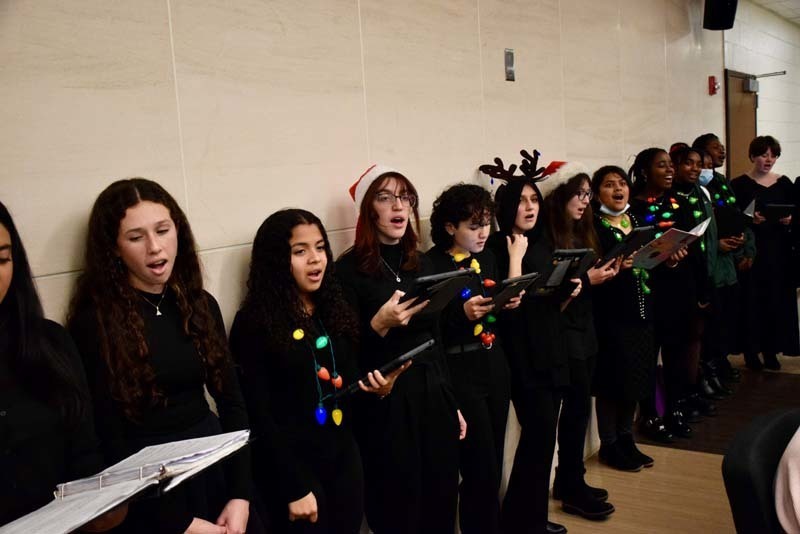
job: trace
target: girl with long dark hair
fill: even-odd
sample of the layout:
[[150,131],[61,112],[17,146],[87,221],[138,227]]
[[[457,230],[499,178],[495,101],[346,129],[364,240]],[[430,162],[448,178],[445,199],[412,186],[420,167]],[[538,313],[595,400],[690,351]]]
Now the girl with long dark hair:
[[[203,289],[202,276],[191,228],[179,205],[159,184],[139,177],[114,182],[98,196],[91,211],[86,246],[85,266],[71,304],[68,326],[85,360],[90,389],[95,405],[95,424],[109,462],[115,462],[150,445],[248,428],[247,414],[227,346],[223,321],[216,300]],[[122,529],[132,532],[232,532],[257,531],[257,521],[248,522],[251,485],[249,454],[247,448],[159,498],[134,502]],[[215,399],[219,418],[210,409],[204,395],[204,386]]]
[[[619,261],[613,259],[602,265],[593,266],[581,278],[582,291],[562,306],[569,379],[569,384],[563,391],[562,406],[558,422],[558,464],[553,489],[554,498],[562,500],[562,510],[593,520],[603,519],[615,511],[613,505],[607,502],[608,493],[605,489],[588,486],[584,479],[584,445],[591,412],[591,385],[596,361],[597,345],[592,309],[592,286],[598,286],[615,277],[619,268]],[[575,163],[564,163],[539,185],[547,207],[547,231],[555,249],[574,249],[587,248],[599,255],[598,239],[594,229],[593,215],[591,203],[592,191],[588,174],[582,165]]]
[[416,191],[409,179],[396,170],[383,166],[373,166],[364,173],[351,189],[358,213],[355,243],[337,262],[337,272],[360,321],[359,367],[362,373],[380,367],[391,359],[433,338],[437,343],[421,355],[397,379],[391,393],[383,399],[371,394],[355,400],[356,435],[361,448],[365,474],[366,514],[369,525],[375,533],[435,533],[452,532],[455,525],[458,482],[458,440],[466,435],[466,424],[458,411],[450,385],[435,313],[417,316],[428,302],[400,301],[403,294],[410,289],[416,277],[433,274],[431,261],[417,250],[419,226]]
[[[363,473],[359,450],[352,433],[352,412],[347,398],[337,399],[335,393],[358,378],[355,348],[358,340],[357,318],[345,300],[341,286],[335,277],[333,259],[327,234],[320,220],[313,213],[298,209],[287,209],[273,213],[261,225],[254,239],[247,294],[232,326],[230,337],[232,353],[242,369],[242,384],[255,437],[253,461],[256,484],[266,498],[275,532],[309,532],[355,534],[359,531],[363,516]],[[369,385],[361,385],[361,389],[386,396],[401,369],[385,377],[376,371],[368,375]]]
[[[460,444],[460,483],[459,524],[463,533],[498,534],[500,527],[499,491],[501,479],[504,443],[510,396],[509,370],[496,323],[505,319],[500,310],[494,310],[491,297],[487,296],[492,284],[505,278],[505,274],[498,271],[494,253],[485,249],[494,208],[490,192],[477,185],[459,184],[448,188],[435,200],[430,218],[432,239],[435,245],[427,254],[438,272],[447,272],[459,268],[476,268],[462,291],[462,298],[455,299],[443,314],[441,326],[445,352],[453,386],[459,406],[470,426],[468,435]],[[518,307],[520,298],[516,298],[506,309]]]
[[[544,297],[525,296],[518,312],[510,314],[500,325],[511,372],[511,396],[521,427],[521,434],[503,503],[501,522],[503,533],[525,533],[566,532],[565,527],[547,521],[548,511],[550,473],[555,445],[557,421],[561,398],[561,389],[569,380],[561,305],[571,296],[568,292]],[[487,245],[497,259],[500,273],[509,278],[535,272],[543,272],[550,261],[553,250],[552,243],[538,220],[542,216],[539,189],[531,176],[515,176],[506,171],[507,183],[497,188],[495,214],[500,230],[490,236]],[[573,297],[578,295],[578,286],[571,292]]]
[[70,338],[61,326],[44,318],[24,247],[9,211],[0,202],[0,452],[0,467],[4,475],[0,478],[0,527],[46,504],[53,499],[53,490],[58,483],[91,475],[102,470],[103,464],[93,426],[91,403],[79,354]]

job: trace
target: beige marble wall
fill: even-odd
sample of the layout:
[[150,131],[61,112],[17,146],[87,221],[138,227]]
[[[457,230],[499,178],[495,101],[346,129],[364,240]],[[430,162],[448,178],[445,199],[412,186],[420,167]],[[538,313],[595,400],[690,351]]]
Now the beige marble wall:
[[[18,1],[0,3],[0,159],[0,198],[11,208],[23,233],[48,315],[61,320],[81,261],[81,243],[90,206],[99,191],[113,179],[139,175],[159,179],[187,211],[200,245],[210,286],[230,321],[241,297],[252,236],[266,214],[281,207],[303,206],[319,214],[344,250],[352,238],[353,208],[345,189],[368,164],[379,160],[404,170],[420,188],[423,218],[429,213],[431,200],[449,183],[462,180],[489,184],[474,169],[497,154],[509,161],[517,159],[519,148],[540,149],[543,163],[555,159],[581,160],[590,166],[612,163],[627,165],[637,150],[722,128],[722,99],[705,95],[705,76],[722,74],[722,34],[701,30],[698,0],[415,0],[408,2],[303,0],[236,1],[141,0],[137,2],[86,1],[68,7],[54,0]],[[504,81],[503,49],[516,50],[516,83]]]
[[726,68],[755,75],[787,70],[786,76],[759,79],[759,107],[757,111],[757,135],[774,135],[782,144],[782,153],[775,170],[793,178],[800,175],[800,27],[747,0],[741,0],[738,7],[734,27],[729,31],[724,31],[724,63]]

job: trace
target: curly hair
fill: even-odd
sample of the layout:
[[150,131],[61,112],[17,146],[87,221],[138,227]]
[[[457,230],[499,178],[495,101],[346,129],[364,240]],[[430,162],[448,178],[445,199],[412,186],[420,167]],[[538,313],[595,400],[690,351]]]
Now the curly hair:
[[91,402],[85,390],[85,379],[68,356],[63,346],[57,345],[58,341],[47,335],[43,310],[35,286],[26,252],[10,213],[4,205],[0,202],[0,224],[9,232],[13,273],[8,291],[0,303],[0,312],[8,317],[3,327],[7,332],[9,343],[7,364],[26,390],[58,411],[66,424],[71,425],[84,416],[90,408]]
[[584,173],[579,173],[560,185],[548,195],[545,201],[548,206],[547,214],[548,226],[554,245],[558,248],[588,247],[596,251],[600,250],[598,238],[594,228],[594,219],[591,204],[587,205],[580,220],[574,221],[567,211],[567,204],[580,190],[583,183],[590,184],[590,177]]
[[648,175],[657,155],[661,153],[668,153],[662,148],[651,147],[638,153],[633,164],[630,169],[628,174],[633,185],[631,196],[637,195],[643,191],[647,185]]
[[434,202],[432,212],[430,216],[431,234],[432,241],[437,245],[449,250],[453,245],[454,239],[446,230],[446,225],[449,223],[456,227],[462,222],[469,221],[481,224],[485,221],[490,220],[493,214],[495,207],[489,191],[477,185],[461,183],[450,187],[440,194]]
[[315,310],[329,334],[339,337],[347,337],[354,345],[358,339],[358,321],[354,311],[346,303],[341,285],[334,274],[335,266],[328,236],[319,218],[312,213],[301,209],[284,209],[271,214],[259,227],[253,244],[247,293],[240,311],[241,318],[250,326],[269,332],[271,341],[279,351],[288,350],[291,342],[291,333],[295,328],[313,329],[310,318],[304,310],[291,269],[291,253],[290,240],[295,227],[306,224],[317,226],[324,240],[327,263],[320,288],[312,294]]
[[[405,193],[413,195],[418,198],[418,194],[412,183],[404,175],[394,172],[390,172],[377,177],[369,186],[359,207],[359,214],[356,226],[355,244],[352,248],[355,255],[358,260],[358,271],[378,278],[382,272],[381,267],[380,243],[376,223],[378,216],[372,201],[375,196],[386,184],[391,179],[395,179]],[[404,259],[401,269],[408,271],[417,270],[419,263],[417,247],[419,242],[418,236],[420,233],[418,203],[411,208],[413,216],[413,225],[410,220],[400,242]]]
[[174,292],[181,315],[184,333],[190,337],[196,350],[202,359],[207,378],[220,391],[223,387],[223,371],[229,360],[227,344],[216,323],[204,292],[200,264],[195,248],[195,241],[186,216],[172,196],[157,183],[143,178],[131,178],[113,182],[96,199],[90,215],[85,254],[85,270],[79,278],[68,316],[68,324],[72,325],[81,310],[93,309],[97,328],[100,354],[106,364],[112,397],[122,404],[126,417],[136,421],[144,410],[162,403],[165,397],[156,382],[155,372],[149,361],[149,352],[144,332],[144,321],[140,311],[140,298],[129,282],[127,269],[117,254],[117,242],[120,224],[128,209],[145,200],[163,205],[168,210],[176,228],[178,247],[173,269],[167,285]]

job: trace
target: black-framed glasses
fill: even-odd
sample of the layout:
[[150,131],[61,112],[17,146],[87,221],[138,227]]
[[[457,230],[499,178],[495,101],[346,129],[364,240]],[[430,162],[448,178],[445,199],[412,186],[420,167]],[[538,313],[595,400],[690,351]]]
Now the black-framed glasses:
[[580,201],[589,200],[593,199],[593,192],[590,190],[581,190],[577,192],[576,191],[576,195]]
[[382,204],[395,204],[398,199],[399,199],[402,205],[406,207],[415,207],[418,198],[415,195],[406,193],[399,195],[384,191],[376,193],[375,199]]

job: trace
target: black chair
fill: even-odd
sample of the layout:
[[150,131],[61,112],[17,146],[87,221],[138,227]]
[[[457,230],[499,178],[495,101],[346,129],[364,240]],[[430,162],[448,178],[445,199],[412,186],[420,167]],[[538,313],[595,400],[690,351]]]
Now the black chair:
[[773,487],[775,474],[782,455],[788,444],[800,426],[800,409],[785,409],[757,417],[744,429],[737,434],[732,441],[722,463],[723,477],[737,533],[741,534],[762,533],[783,533],[775,509],[775,499]]

